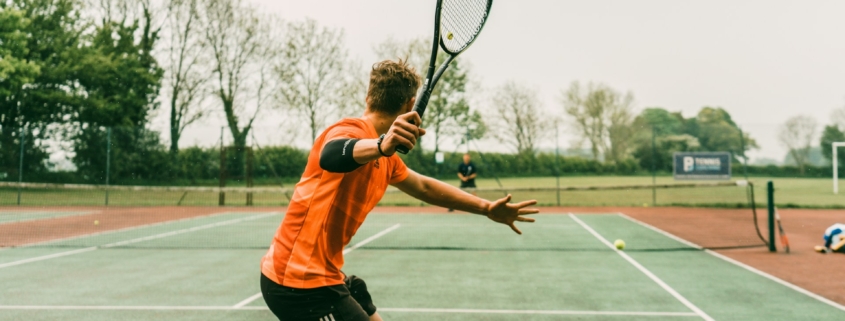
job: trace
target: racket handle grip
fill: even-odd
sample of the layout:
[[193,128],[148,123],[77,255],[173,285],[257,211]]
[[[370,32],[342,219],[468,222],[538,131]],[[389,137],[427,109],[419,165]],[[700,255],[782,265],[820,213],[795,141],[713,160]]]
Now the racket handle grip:
[[[431,92],[425,89],[419,96],[416,101],[413,110],[419,114],[420,118],[422,118],[425,111],[430,98]],[[396,151],[402,154],[406,154],[410,151],[407,147],[400,145],[396,147]],[[409,123],[414,124],[412,119]]]

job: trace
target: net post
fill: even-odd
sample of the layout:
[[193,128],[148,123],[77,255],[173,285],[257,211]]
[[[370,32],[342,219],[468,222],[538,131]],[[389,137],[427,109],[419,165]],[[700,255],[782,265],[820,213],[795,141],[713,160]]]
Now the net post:
[[767,181],[767,190],[768,212],[768,235],[769,252],[775,252],[777,251],[775,239],[775,216],[774,193],[774,185],[772,181]]
[[19,178],[18,183],[19,183],[17,191],[17,205],[19,206],[21,205],[22,183],[23,170],[24,158],[25,144],[26,130],[26,126],[22,126],[20,132],[19,138],[20,144],[19,167]]
[[833,169],[832,167],[833,173],[833,193],[837,195],[839,190],[838,185],[838,156],[837,147],[845,147],[845,142],[833,142],[832,145],[832,163]]

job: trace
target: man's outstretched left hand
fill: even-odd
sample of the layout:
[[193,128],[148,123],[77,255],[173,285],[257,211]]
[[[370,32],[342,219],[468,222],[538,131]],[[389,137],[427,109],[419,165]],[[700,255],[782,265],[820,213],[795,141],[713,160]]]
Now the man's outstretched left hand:
[[514,204],[508,203],[512,197],[509,193],[507,196],[491,203],[488,208],[487,217],[493,221],[507,225],[515,232],[521,235],[522,233],[514,224],[515,221],[524,222],[534,222],[534,218],[523,217],[522,215],[534,214],[539,213],[539,209],[529,209],[525,207],[534,206],[537,202],[535,199]]

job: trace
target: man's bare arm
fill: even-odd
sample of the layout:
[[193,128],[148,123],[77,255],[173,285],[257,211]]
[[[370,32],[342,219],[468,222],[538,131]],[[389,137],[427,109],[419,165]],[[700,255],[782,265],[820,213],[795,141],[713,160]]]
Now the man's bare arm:
[[424,176],[410,170],[410,174],[405,180],[394,185],[402,191],[413,197],[430,204],[487,216],[491,220],[510,226],[514,232],[521,234],[520,230],[514,225],[514,221],[527,222],[534,222],[534,219],[521,216],[522,215],[539,213],[539,210],[525,208],[536,204],[536,200],[532,200],[514,204],[507,203],[512,199],[510,195],[495,201],[489,201],[465,192],[455,187],[429,177]]

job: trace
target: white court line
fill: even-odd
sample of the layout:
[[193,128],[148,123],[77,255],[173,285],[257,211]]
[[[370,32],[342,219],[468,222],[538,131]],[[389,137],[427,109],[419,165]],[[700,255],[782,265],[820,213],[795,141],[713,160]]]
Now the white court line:
[[348,248],[343,250],[343,254],[347,254],[362,246],[367,244],[380,237],[402,226],[398,223],[368,238],[363,240]]
[[237,309],[242,308],[248,304],[254,301],[262,296],[261,292],[258,293],[250,297],[245,299],[238,303],[233,306],[232,307],[232,308]]
[[[450,309],[428,308],[378,308],[379,311],[388,312],[431,313],[452,313],[475,314],[503,314],[526,315],[596,315],[619,316],[667,316],[690,317],[697,317],[698,315],[692,312],[660,312],[638,311],[600,311],[558,310],[509,310],[487,309]],[[214,310],[221,311],[264,311],[269,309],[265,306],[247,306],[238,308],[230,306],[45,306],[23,305],[18,306],[6,305],[0,305],[0,310],[147,310],[160,310],[205,311]]]
[[55,258],[77,254],[92,251],[97,249],[97,247],[89,247],[85,248],[57,253],[31,258],[0,264],[0,268],[4,268],[18,265]]
[[102,248],[107,248],[119,246],[141,242],[171,236],[227,225],[263,218],[279,214],[276,212],[259,215],[220,222],[174,231],[119,242],[112,243],[100,246],[96,246],[80,249],[57,253],[0,264],[0,268],[4,268],[14,266],[61,257],[92,251]]
[[112,243],[100,246],[102,248],[107,248],[127,245],[166,237],[203,230],[221,226],[230,225],[253,220],[264,218],[280,214],[277,212],[272,212],[266,214],[258,215],[214,223],[185,229],[162,233],[150,236],[133,239],[130,240]]
[[743,268],[751,272],[771,280],[787,287],[793,290],[806,295],[840,310],[845,311],[845,306],[816,294],[796,285],[740,262],[716,252],[702,247],[694,243],[690,242],[658,228],[630,217],[622,213],[617,213],[622,217],[677,241],[694,248],[704,250],[704,252]]
[[[354,245],[343,250],[343,254],[345,255],[364,245],[371,242],[376,239],[400,227],[402,225],[398,223],[385,229],[376,234],[369,237],[359,242]],[[261,292],[256,294],[246,299],[245,299],[233,306],[235,308],[242,308],[248,304],[256,300],[262,296]]]
[[603,315],[626,316],[684,316],[697,317],[698,315],[692,312],[659,312],[637,311],[590,311],[568,310],[520,310],[474,309],[446,309],[424,308],[378,308],[378,311],[391,312],[406,312],[429,313],[459,313],[482,314],[522,314],[545,315]]
[[222,212],[218,213],[214,213],[207,215],[189,217],[176,220],[166,221],[148,224],[129,227],[125,228],[106,231],[87,234],[75,236],[32,243],[8,248],[8,249],[15,248],[25,248],[54,243],[58,243],[70,240],[97,236],[105,234],[118,233],[138,229],[163,225],[205,218],[209,218],[224,215],[234,214],[238,212]]
[[607,246],[613,250],[651,279],[661,287],[668,292],[679,301],[705,320],[710,321],[714,321],[714,319],[684,297],[655,275],[626,253],[615,248],[616,247],[599,234],[593,229],[585,223],[579,219],[574,214],[569,213],[570,217],[585,229]]

